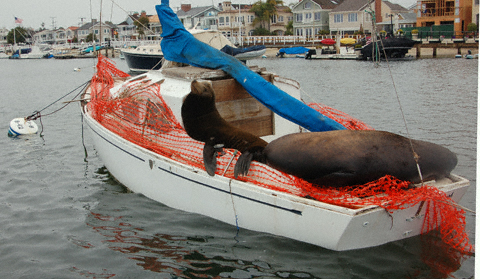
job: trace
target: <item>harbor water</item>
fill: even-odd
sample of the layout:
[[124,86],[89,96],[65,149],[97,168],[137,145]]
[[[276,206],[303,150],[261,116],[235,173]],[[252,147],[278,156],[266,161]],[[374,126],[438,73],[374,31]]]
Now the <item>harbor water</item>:
[[[66,60],[4,60],[0,61],[0,112],[4,134],[0,139],[0,168],[2,180],[0,184],[0,278],[445,278],[474,278],[475,256],[453,261],[441,253],[440,244],[427,240],[436,236],[414,237],[372,248],[342,252],[336,252],[278,236],[241,229],[200,215],[172,209],[136,193],[130,192],[111,177],[94,148],[88,128],[83,123],[78,102],[73,102],[60,110],[73,95],[45,109],[37,123],[42,133],[14,138],[6,136],[10,120],[29,115],[48,106],[91,78],[95,61],[88,59]],[[336,108],[364,121],[376,129],[407,135],[407,131],[412,138],[431,141],[446,146],[458,155],[458,164],[454,172],[470,180],[471,186],[459,205],[476,210],[476,143],[477,123],[478,59],[425,59],[375,64],[371,62],[339,60],[269,59],[249,60],[248,65],[257,65],[301,83],[303,99],[307,102],[319,102]],[[473,244],[475,236],[475,213],[466,212],[466,228]],[[116,65],[123,71],[128,71],[125,61],[115,58]]]

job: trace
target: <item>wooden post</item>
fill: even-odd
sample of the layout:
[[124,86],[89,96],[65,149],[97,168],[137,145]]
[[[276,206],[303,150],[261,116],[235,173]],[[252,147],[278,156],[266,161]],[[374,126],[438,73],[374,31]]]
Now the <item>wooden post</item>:
[[436,58],[437,54],[437,47],[434,47],[433,50],[433,58]]
[[420,58],[421,56],[421,51],[420,44],[417,44],[416,47],[416,58]]

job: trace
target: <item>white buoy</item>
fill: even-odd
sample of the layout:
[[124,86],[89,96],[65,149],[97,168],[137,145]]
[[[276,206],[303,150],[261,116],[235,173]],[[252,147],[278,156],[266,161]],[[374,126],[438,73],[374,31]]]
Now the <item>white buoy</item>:
[[8,134],[10,136],[15,136],[22,135],[33,134],[37,133],[38,129],[38,128],[37,124],[33,121],[32,120],[26,121],[26,119],[24,118],[14,118],[10,123]]

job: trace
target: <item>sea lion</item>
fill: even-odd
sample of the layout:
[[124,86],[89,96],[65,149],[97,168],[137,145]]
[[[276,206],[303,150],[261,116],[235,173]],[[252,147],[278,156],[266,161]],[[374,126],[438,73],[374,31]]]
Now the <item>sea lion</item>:
[[445,177],[454,169],[457,163],[457,156],[446,148],[436,144],[418,140],[411,140],[411,146],[409,139],[399,135],[383,131],[363,130],[340,130],[336,131],[290,134],[272,141],[264,150],[267,164],[277,169],[304,179],[315,184],[333,186],[361,185],[380,178],[388,174],[402,180],[417,183],[421,182],[412,150],[412,146],[415,153],[418,157],[418,162],[424,179]]
[[202,81],[195,80],[191,83],[191,91],[185,98],[182,105],[181,112],[184,127],[188,135],[192,138],[199,141],[205,142],[203,153],[204,164],[208,174],[212,176],[215,174],[216,166],[216,155],[223,147],[236,149],[242,153],[237,162],[234,169],[234,174],[236,178],[240,174],[247,175],[252,160],[264,162],[263,150],[268,143],[252,134],[234,127],[223,119],[216,108],[215,103],[215,96],[211,81],[202,80]]

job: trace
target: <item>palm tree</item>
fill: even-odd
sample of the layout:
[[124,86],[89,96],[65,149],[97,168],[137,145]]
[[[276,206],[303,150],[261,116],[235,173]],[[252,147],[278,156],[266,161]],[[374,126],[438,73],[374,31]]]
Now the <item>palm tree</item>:
[[[266,2],[262,2],[262,0],[259,0],[253,4],[251,10],[249,10],[255,14],[254,22],[253,20],[252,25],[260,24],[261,27],[270,30],[270,23],[273,16],[277,15],[277,5],[283,5],[283,1],[281,0],[266,0]],[[267,24],[268,28],[265,27],[265,21]]]

